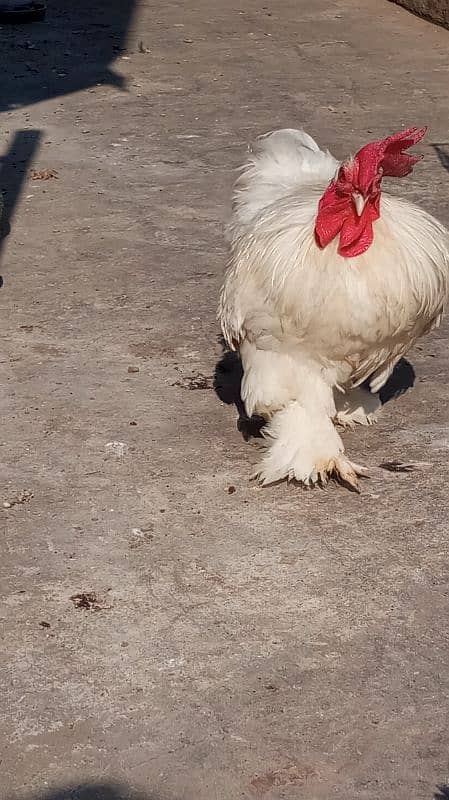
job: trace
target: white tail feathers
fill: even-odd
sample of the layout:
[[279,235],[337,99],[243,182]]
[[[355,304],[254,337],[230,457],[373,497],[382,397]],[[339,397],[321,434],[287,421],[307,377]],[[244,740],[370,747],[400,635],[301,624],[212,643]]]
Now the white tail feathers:
[[234,224],[247,224],[256,217],[260,211],[299,187],[309,184],[323,184],[323,188],[333,178],[338,167],[338,163],[328,151],[322,151],[314,140],[302,130],[285,129],[264,135],[257,140],[239,178],[234,185],[233,202]]

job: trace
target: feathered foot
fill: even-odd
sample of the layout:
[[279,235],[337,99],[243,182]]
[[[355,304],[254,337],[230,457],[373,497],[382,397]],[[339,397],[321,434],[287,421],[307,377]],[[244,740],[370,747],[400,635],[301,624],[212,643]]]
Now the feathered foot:
[[372,394],[368,390],[357,387],[344,394],[334,390],[334,398],[337,412],[334,418],[334,422],[344,428],[353,430],[358,425],[371,425],[377,422],[377,413],[381,407],[381,402],[378,394]]
[[297,402],[292,402],[289,406],[275,414],[263,432],[269,449],[253,475],[264,486],[284,479],[297,481],[311,487],[316,484],[325,485],[332,476],[336,478],[354,490],[359,491],[358,477],[367,474],[363,467],[353,463],[345,456],[343,443],[329,417],[315,413],[303,407]]

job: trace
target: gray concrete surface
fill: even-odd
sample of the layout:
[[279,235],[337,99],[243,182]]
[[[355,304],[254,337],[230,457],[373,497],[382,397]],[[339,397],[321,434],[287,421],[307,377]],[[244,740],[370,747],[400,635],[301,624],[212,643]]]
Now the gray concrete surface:
[[[431,800],[437,785],[448,782],[448,538],[449,368],[447,323],[411,354],[417,375],[416,387],[388,405],[377,427],[345,436],[351,455],[372,470],[360,497],[338,487],[312,493],[283,485],[261,490],[248,481],[259,445],[245,443],[237,431],[235,409],[219,402],[210,386],[220,348],[214,310],[226,256],[222,236],[233,172],[254,135],[276,127],[302,125],[339,155],[406,125],[430,124],[424,163],[401,189],[449,224],[448,34],[388,2],[345,0],[269,0],[142,2],[128,20],[131,4],[73,4],[51,4],[47,25],[2,30],[2,179],[9,191],[11,232],[3,244],[1,306],[2,367],[1,490],[1,567],[4,591],[1,633],[2,705],[1,799],[164,800]],[[418,462],[411,471],[394,473],[379,466],[391,461]],[[58,171],[58,179],[31,180],[29,169]]]

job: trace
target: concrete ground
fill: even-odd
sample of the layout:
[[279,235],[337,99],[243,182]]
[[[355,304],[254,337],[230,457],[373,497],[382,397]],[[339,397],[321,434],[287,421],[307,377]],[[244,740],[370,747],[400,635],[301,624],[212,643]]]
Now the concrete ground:
[[[418,377],[413,389],[387,405],[377,427],[345,435],[350,454],[372,471],[360,497],[334,485],[311,493],[283,485],[261,490],[247,479],[259,456],[257,443],[245,443],[236,428],[236,409],[219,401],[211,386],[220,351],[215,311],[226,256],[222,233],[233,175],[251,138],[271,128],[302,125],[339,156],[403,126],[429,124],[424,161],[401,189],[449,224],[448,33],[383,0],[194,1],[77,3],[51,1],[46,24],[1,30],[1,182],[6,190],[10,232],[3,241],[1,307],[2,424],[1,433],[1,571],[3,575],[0,797],[4,800],[238,800],[431,800],[438,785],[448,783],[448,587],[449,367],[447,323],[410,355]],[[397,473],[389,462],[414,462]]]

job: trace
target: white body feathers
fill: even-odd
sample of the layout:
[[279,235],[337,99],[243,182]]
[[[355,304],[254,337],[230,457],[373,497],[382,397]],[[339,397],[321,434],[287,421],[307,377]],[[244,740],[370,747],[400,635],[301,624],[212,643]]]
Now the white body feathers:
[[[301,131],[282,130],[260,138],[234,187],[232,219],[229,228],[231,256],[220,298],[219,317],[228,346],[240,349],[244,372],[242,395],[248,414],[259,413],[272,420],[265,433],[272,446],[258,471],[263,483],[290,476],[309,483],[334,472],[355,485],[355,475],[342,474],[353,467],[344,457],[342,441],[330,421],[336,418],[334,387],[347,390],[369,379],[372,392],[377,392],[387,380],[393,368],[417,338],[439,323],[448,292],[449,268],[449,234],[437,220],[409,202],[381,192],[381,218],[374,223],[374,242],[362,256],[346,259],[337,254],[338,237],[322,250],[315,242],[314,227],[320,198],[338,170],[339,163],[328,151],[322,151],[310,136]],[[287,429],[280,431],[288,416]]]

